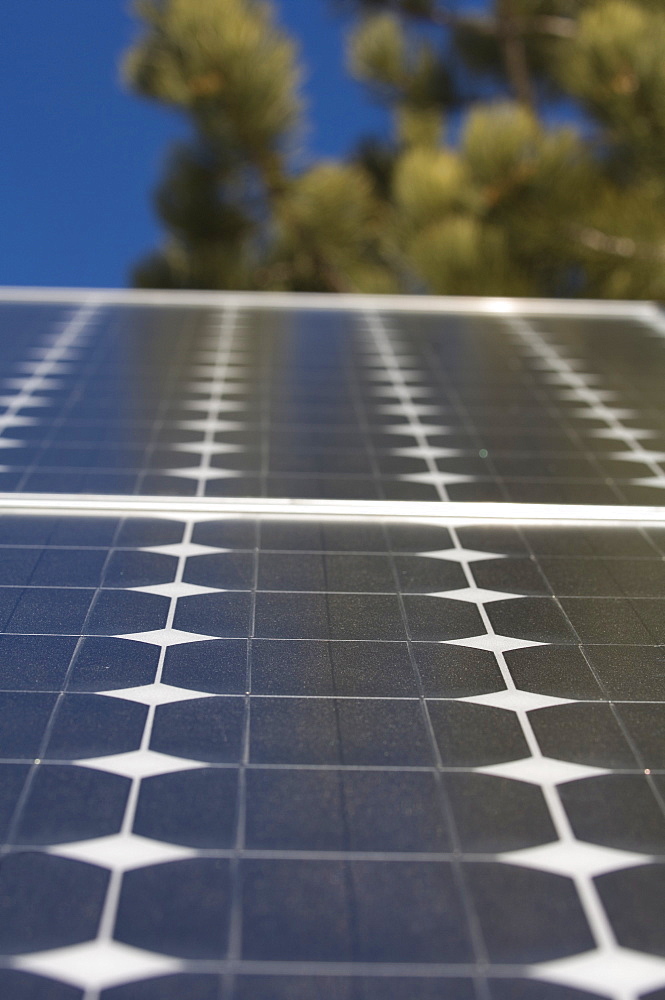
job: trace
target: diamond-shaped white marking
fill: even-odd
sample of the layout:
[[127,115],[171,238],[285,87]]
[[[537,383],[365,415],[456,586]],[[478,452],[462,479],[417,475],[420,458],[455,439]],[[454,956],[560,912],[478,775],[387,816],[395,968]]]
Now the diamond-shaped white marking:
[[226,470],[214,468],[207,468],[197,467],[195,468],[169,469],[161,470],[163,475],[198,480],[213,480],[227,478],[241,477],[243,473],[237,470]]
[[[390,432],[391,436],[395,435],[404,437],[408,437],[413,439],[415,435],[425,431],[425,428],[420,424],[416,427],[406,424],[400,424],[390,428]],[[437,424],[437,427],[431,430],[431,433],[439,433],[443,434],[448,432],[453,433],[452,428],[440,428]]]
[[83,841],[55,845],[47,848],[47,852],[107,868],[121,871],[178,860],[196,855],[196,851],[190,848],[168,844],[132,834],[117,834],[110,836]]
[[447,448],[431,446],[411,446],[407,447],[399,447],[390,449],[391,453],[396,455],[426,459],[430,459],[454,457],[469,453],[461,449],[455,448]]
[[26,441],[14,439],[9,439],[0,437],[0,448],[15,448],[24,447],[27,443]]
[[173,556],[177,558],[188,558],[192,556],[204,555],[212,553],[223,552],[228,552],[228,549],[199,544],[190,542],[186,544],[182,542],[160,546],[142,548],[140,551],[148,552]]
[[[40,377],[24,378],[18,378],[10,377],[2,379],[3,388],[15,388],[20,391],[28,392],[32,392],[39,387],[56,387],[60,384],[61,380],[57,379],[51,379],[45,376]],[[22,418],[22,419],[31,421],[35,418]]]
[[665,461],[665,452],[661,451],[655,451],[640,450],[636,451],[612,452],[609,456],[610,458],[623,461],[640,463],[655,462],[660,462]]
[[556,785],[570,781],[598,776],[609,773],[607,769],[567,762],[552,758],[544,757],[529,757],[524,759],[493,765],[489,765],[477,768],[478,772],[539,785]]
[[582,373],[573,373],[569,371],[562,371],[547,373],[542,376],[544,381],[553,384],[559,384],[583,387],[588,383],[592,384],[600,381],[600,376],[596,374]]
[[592,402],[600,400],[612,400],[618,398],[618,393],[612,390],[577,388],[561,389],[558,396],[565,400],[582,400]]
[[160,753],[150,750],[137,750],[125,753],[75,761],[73,763],[83,766],[112,773],[131,778],[144,778],[156,775],[200,768],[206,766],[201,762]]
[[22,388],[26,391],[31,392],[46,390],[56,389],[61,387],[63,383],[62,379],[56,376],[46,375],[36,375],[30,377],[23,382],[23,380],[16,380],[17,387]]
[[180,443],[172,446],[174,450],[189,452],[205,455],[210,455],[242,451],[244,446],[236,444],[227,444],[205,441],[202,442]]
[[410,422],[410,426],[404,425],[398,425],[394,427],[390,426],[390,434],[407,434],[411,436],[415,433],[429,435],[435,434],[437,435],[454,434],[458,433],[458,429],[442,423],[427,423],[413,418],[408,414],[406,414]]
[[118,690],[110,690],[99,692],[102,696],[117,698],[128,700],[147,705],[155,706],[199,698],[212,697],[210,693],[197,691],[160,683]]
[[448,591],[443,591],[430,594],[432,596],[452,599],[480,605],[497,601],[511,599],[522,598],[526,595],[484,589],[472,587]]
[[43,397],[34,395],[30,395],[25,404],[32,407],[45,408],[51,408],[54,404],[54,399],[51,397]]
[[474,481],[475,477],[467,475],[445,472],[429,472],[417,474],[401,474],[396,477],[403,481],[426,484],[453,484]]
[[586,410],[580,409],[575,415],[581,419],[593,419],[620,420],[633,418],[638,416],[637,411],[627,408],[614,407],[600,405],[590,407]]
[[631,483],[637,485],[642,485],[660,489],[665,489],[665,474],[657,476],[640,478],[630,480]]
[[0,396],[0,405],[17,407],[24,406],[28,406],[49,407],[53,405],[53,399],[49,397],[41,397],[34,395],[29,391],[25,391],[14,395]]
[[4,428],[8,427],[33,425],[39,422],[36,417],[20,416],[16,416],[9,414],[0,415],[0,427]]
[[417,555],[429,558],[441,559],[461,563],[467,563],[484,560],[505,558],[505,554],[467,549],[448,548],[450,549],[428,551],[416,553]]
[[186,643],[210,640],[218,637],[204,634],[200,634],[173,629],[165,629],[119,635],[114,637],[126,639],[167,647]]
[[202,418],[198,419],[190,419],[174,421],[173,426],[184,429],[198,430],[206,432],[235,431],[245,427],[245,422],[240,420],[234,421],[226,419],[224,420],[219,420],[212,418]]
[[192,584],[177,582],[167,584],[130,588],[133,591],[153,594],[170,598],[170,599],[203,594],[220,592],[224,588],[216,588],[204,587]]
[[529,972],[534,977],[596,992],[605,995],[610,992],[612,997],[633,998],[665,985],[665,959],[644,954],[628,949],[618,947],[611,950],[599,950],[529,967]]
[[650,856],[585,843],[577,841],[569,842],[556,841],[545,845],[499,854],[497,860],[512,864],[539,869],[570,877],[581,875],[588,877],[594,877],[604,873],[647,863],[652,860]]
[[657,437],[657,431],[650,429],[620,428],[600,428],[598,429],[593,429],[587,432],[591,436],[603,438],[616,438],[628,441]]
[[532,641],[492,634],[486,634],[477,636],[453,640],[446,640],[445,643],[474,648],[489,650],[493,652],[502,653],[507,651],[535,646],[546,645],[546,643]]
[[518,690],[505,689],[497,692],[465,697],[457,700],[472,702],[477,704],[486,705],[512,711],[530,711],[562,704],[570,703],[571,699],[554,697]]
[[121,984],[177,971],[184,966],[179,960],[134,948],[114,941],[99,940],[83,944],[20,956],[13,960],[14,967],[35,973],[89,990],[98,990]]

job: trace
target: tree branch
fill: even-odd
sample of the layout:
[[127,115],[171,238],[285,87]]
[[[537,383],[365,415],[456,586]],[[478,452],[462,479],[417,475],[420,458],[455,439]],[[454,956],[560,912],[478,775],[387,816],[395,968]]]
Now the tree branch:
[[497,14],[496,19],[497,35],[502,52],[505,70],[514,96],[518,102],[531,110],[535,109],[535,95],[527,60],[523,34],[519,23],[516,18],[511,0],[497,0]]
[[[423,13],[420,17],[440,26],[455,29],[464,29],[488,36],[499,36],[498,18],[494,16],[472,15],[459,14],[444,3],[435,7],[428,13]],[[575,36],[577,28],[574,18],[552,15],[539,15],[531,17],[524,17],[513,13],[513,21],[521,33],[548,35],[563,38],[571,38]]]

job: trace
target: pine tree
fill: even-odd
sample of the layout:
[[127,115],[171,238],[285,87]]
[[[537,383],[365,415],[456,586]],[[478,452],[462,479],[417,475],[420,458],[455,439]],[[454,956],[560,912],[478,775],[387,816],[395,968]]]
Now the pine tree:
[[569,295],[664,298],[665,290],[665,5],[659,0],[488,0],[481,12],[455,0],[333,0],[353,21],[348,54],[349,68],[394,115],[394,139],[388,144],[365,140],[347,163],[327,162],[298,170],[297,155],[305,131],[299,59],[295,44],[277,27],[274,7],[263,0],[141,0],[136,7],[145,31],[125,60],[126,77],[136,92],[181,109],[192,124],[192,141],[173,150],[155,202],[168,234],[164,247],[136,268],[134,279],[140,286],[509,295]]

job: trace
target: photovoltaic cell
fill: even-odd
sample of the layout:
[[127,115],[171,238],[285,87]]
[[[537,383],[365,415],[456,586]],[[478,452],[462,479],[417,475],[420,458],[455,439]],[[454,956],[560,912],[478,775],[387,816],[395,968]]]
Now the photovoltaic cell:
[[[445,500],[500,500],[627,505],[661,503],[663,337],[637,310],[633,318],[450,314],[286,308],[106,305],[103,300],[75,306],[4,306],[2,457],[5,494],[41,492],[193,497],[191,513],[158,517],[3,515],[0,521],[0,994],[21,1000],[529,1000],[658,1000],[665,989],[665,943],[662,924],[665,862],[665,518],[650,525],[487,523],[446,515]],[[225,516],[195,512],[196,497],[441,500],[439,519]]]

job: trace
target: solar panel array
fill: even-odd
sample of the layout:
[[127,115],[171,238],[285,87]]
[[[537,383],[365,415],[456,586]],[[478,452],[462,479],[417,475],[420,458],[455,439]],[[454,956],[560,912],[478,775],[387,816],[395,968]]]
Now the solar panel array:
[[[490,522],[446,514],[446,500],[588,504],[661,505],[665,483],[662,392],[665,344],[655,309],[580,316],[382,311],[235,306],[222,298],[219,306],[5,304],[2,310],[2,502],[15,508],[0,519],[0,994],[18,1000],[648,1000],[665,997],[665,510],[646,524]],[[242,497],[439,501],[437,518],[296,516],[220,516],[200,504]],[[60,494],[117,496],[118,515],[65,516],[22,513],[25,493],[42,493],[44,508]],[[122,516],[124,498],[173,498],[170,515]],[[177,514],[175,503],[189,496],[190,512]]]

